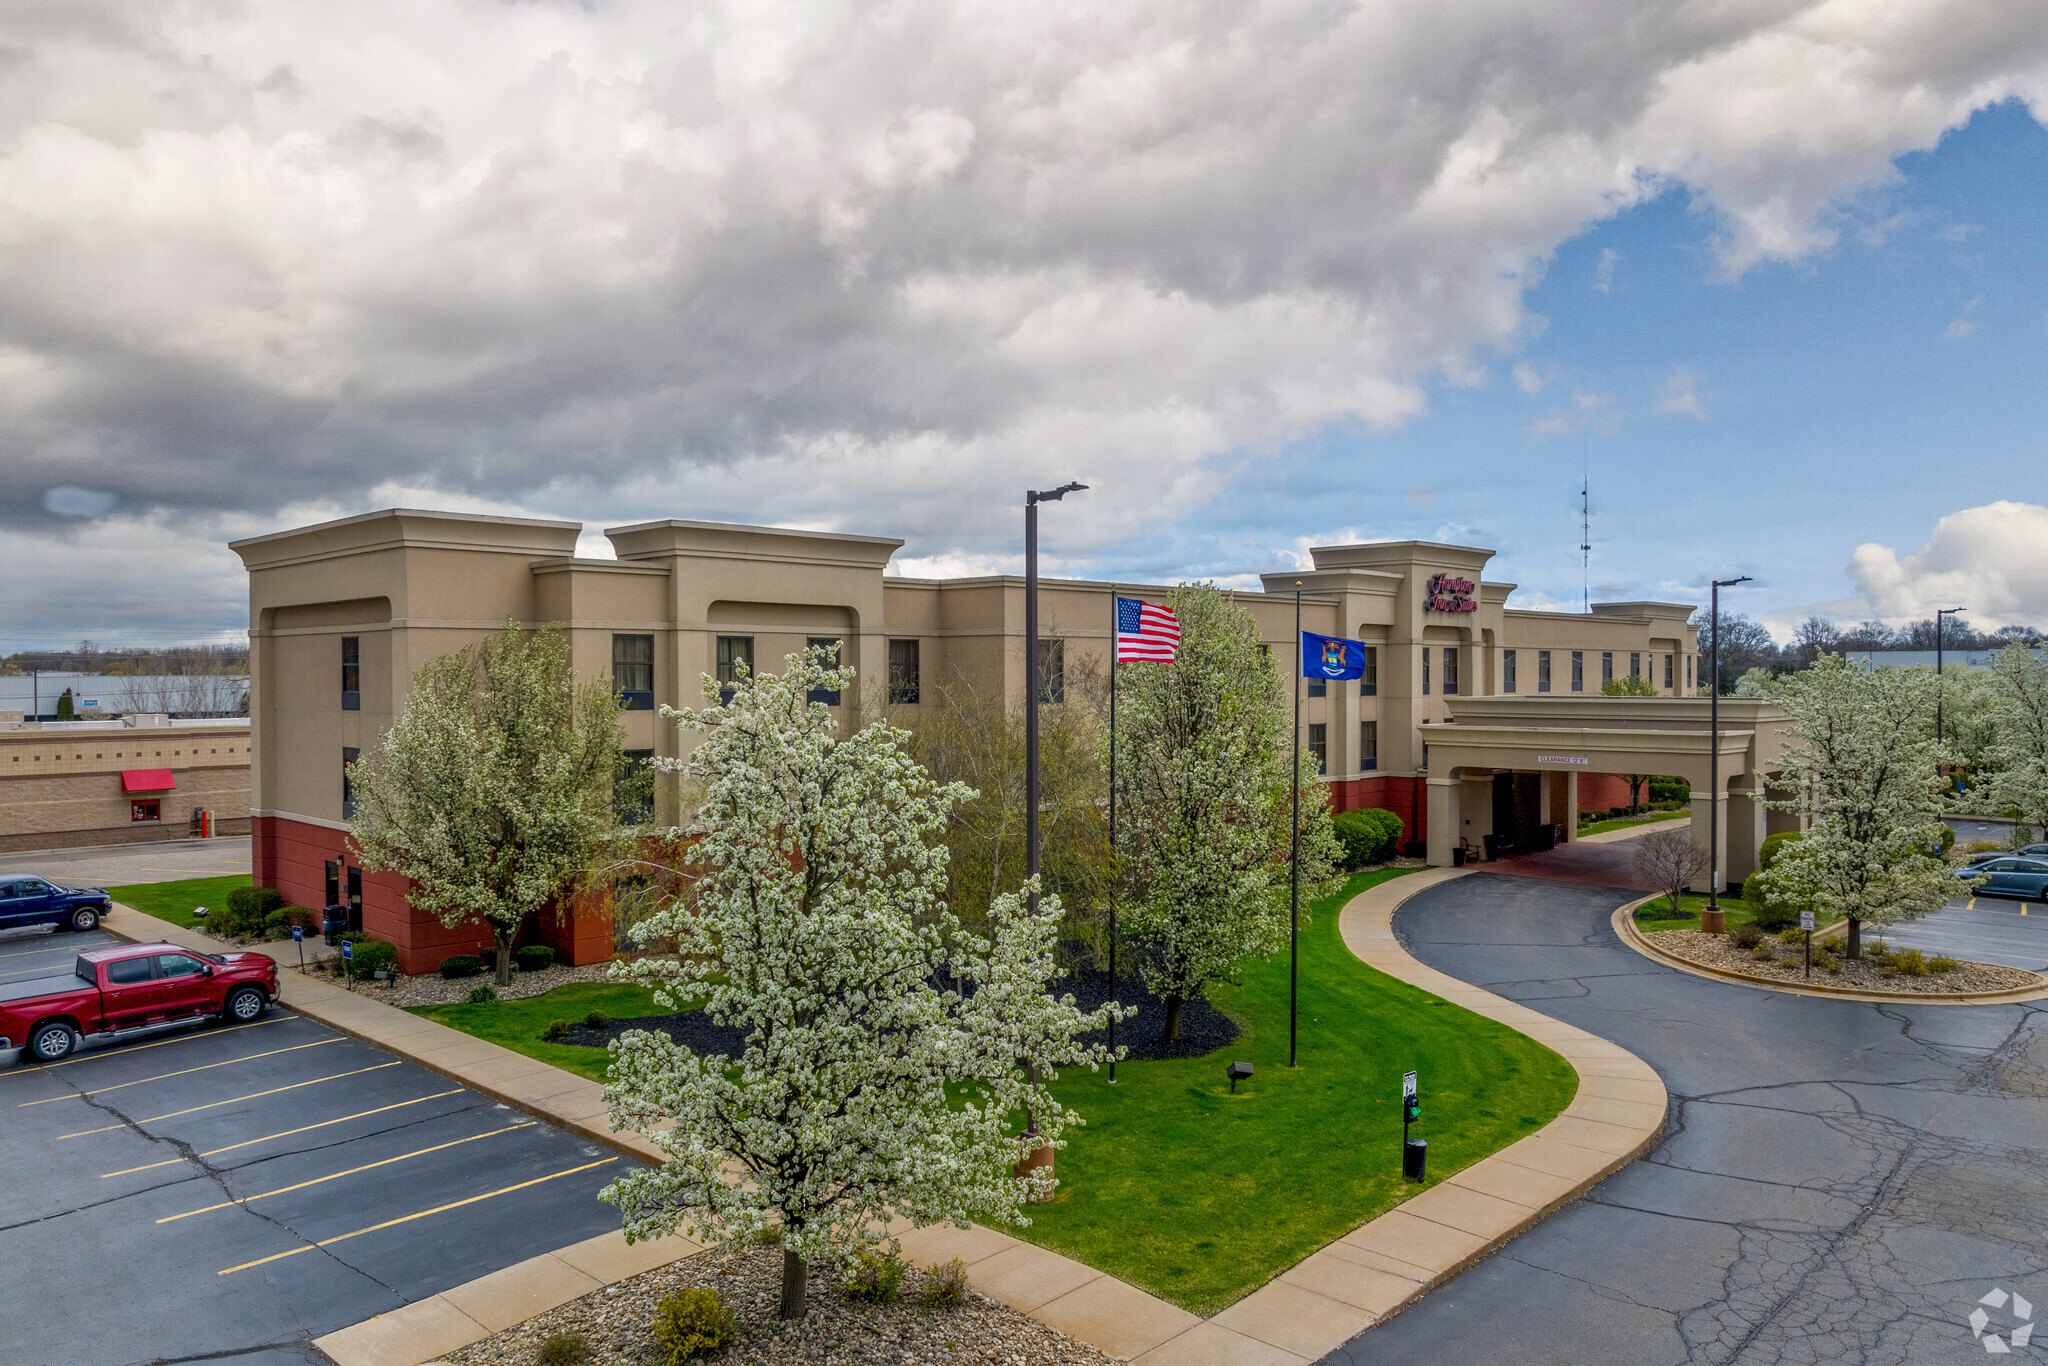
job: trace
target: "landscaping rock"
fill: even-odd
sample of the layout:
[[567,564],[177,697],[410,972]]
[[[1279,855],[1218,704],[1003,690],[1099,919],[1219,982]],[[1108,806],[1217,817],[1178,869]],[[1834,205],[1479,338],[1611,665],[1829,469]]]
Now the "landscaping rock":
[[[1825,972],[1819,962],[1825,944],[1817,938],[1811,984],[1851,990],[1937,996],[1949,994],[2019,990],[2041,986],[2044,980],[2032,972],[2010,967],[1960,960],[1952,971],[1918,977],[1888,973],[1869,957],[1855,960],[1837,956],[1838,973]],[[1726,935],[1711,935],[1691,928],[1646,932],[1643,937],[1664,951],[1698,964],[1796,984],[1805,984],[1803,948],[1765,940],[1775,955],[1769,960],[1759,960]],[[1826,950],[1839,953],[1839,939],[1825,943]]]
[[659,1358],[648,1331],[659,1299],[691,1285],[715,1288],[739,1321],[740,1338],[713,1359],[729,1366],[790,1366],[795,1363],[838,1366],[938,1366],[943,1363],[1019,1366],[1106,1366],[1113,1358],[1069,1339],[1035,1320],[970,1291],[965,1303],[954,1309],[925,1309],[920,1301],[924,1272],[911,1271],[895,1304],[851,1304],[839,1300],[830,1267],[813,1264],[806,1317],[787,1323],[776,1318],[781,1270],[781,1249],[764,1246],[733,1255],[706,1252],[590,1294],[442,1357],[451,1366],[533,1366],[545,1341],[554,1333],[581,1332],[592,1348],[587,1366],[652,1366]]

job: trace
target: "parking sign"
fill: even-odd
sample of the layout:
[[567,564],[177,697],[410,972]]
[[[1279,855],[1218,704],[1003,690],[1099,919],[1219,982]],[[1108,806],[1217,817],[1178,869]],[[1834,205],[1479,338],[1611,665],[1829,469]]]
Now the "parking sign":
[[1800,913],[1800,929],[1810,932],[1815,928],[1815,913],[1811,910],[1805,910]]
[[294,943],[302,943],[304,936],[304,927],[296,924],[291,927],[292,939]]

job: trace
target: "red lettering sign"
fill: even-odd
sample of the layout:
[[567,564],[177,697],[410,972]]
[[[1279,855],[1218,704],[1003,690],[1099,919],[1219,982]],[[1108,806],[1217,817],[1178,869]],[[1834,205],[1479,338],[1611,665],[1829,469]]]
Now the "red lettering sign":
[[1428,579],[1425,611],[1459,613],[1476,611],[1477,603],[1473,595],[1476,585],[1471,580],[1440,572]]

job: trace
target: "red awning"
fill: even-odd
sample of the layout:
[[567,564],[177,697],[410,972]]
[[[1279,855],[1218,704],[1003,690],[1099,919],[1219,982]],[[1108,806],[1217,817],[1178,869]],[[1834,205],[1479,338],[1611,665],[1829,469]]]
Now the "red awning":
[[149,769],[145,770],[127,770],[122,772],[123,791],[130,793],[175,790],[177,786],[172,769]]

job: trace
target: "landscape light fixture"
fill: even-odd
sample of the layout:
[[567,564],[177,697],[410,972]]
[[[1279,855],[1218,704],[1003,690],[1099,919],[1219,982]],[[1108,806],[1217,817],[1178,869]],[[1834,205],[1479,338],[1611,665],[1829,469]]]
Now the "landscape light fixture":
[[1719,934],[1725,931],[1725,918],[1718,901],[1721,876],[1720,841],[1720,817],[1721,797],[1718,775],[1718,742],[1719,656],[1718,595],[1720,588],[1751,581],[1750,575],[1711,582],[1710,740],[1709,831],[1708,851],[1709,871],[1708,907],[1702,912],[1700,930],[1709,934]]
[[1950,615],[1959,615],[1969,609],[1962,607],[1938,609],[1935,615],[1936,630],[1937,678],[1937,745],[1944,742],[1944,726],[1943,707],[1945,687],[1943,679],[1943,618]]
[[1247,1061],[1233,1061],[1226,1067],[1226,1075],[1229,1081],[1232,1094],[1236,1094],[1236,1088],[1239,1081],[1250,1079],[1254,1073],[1254,1065]]

